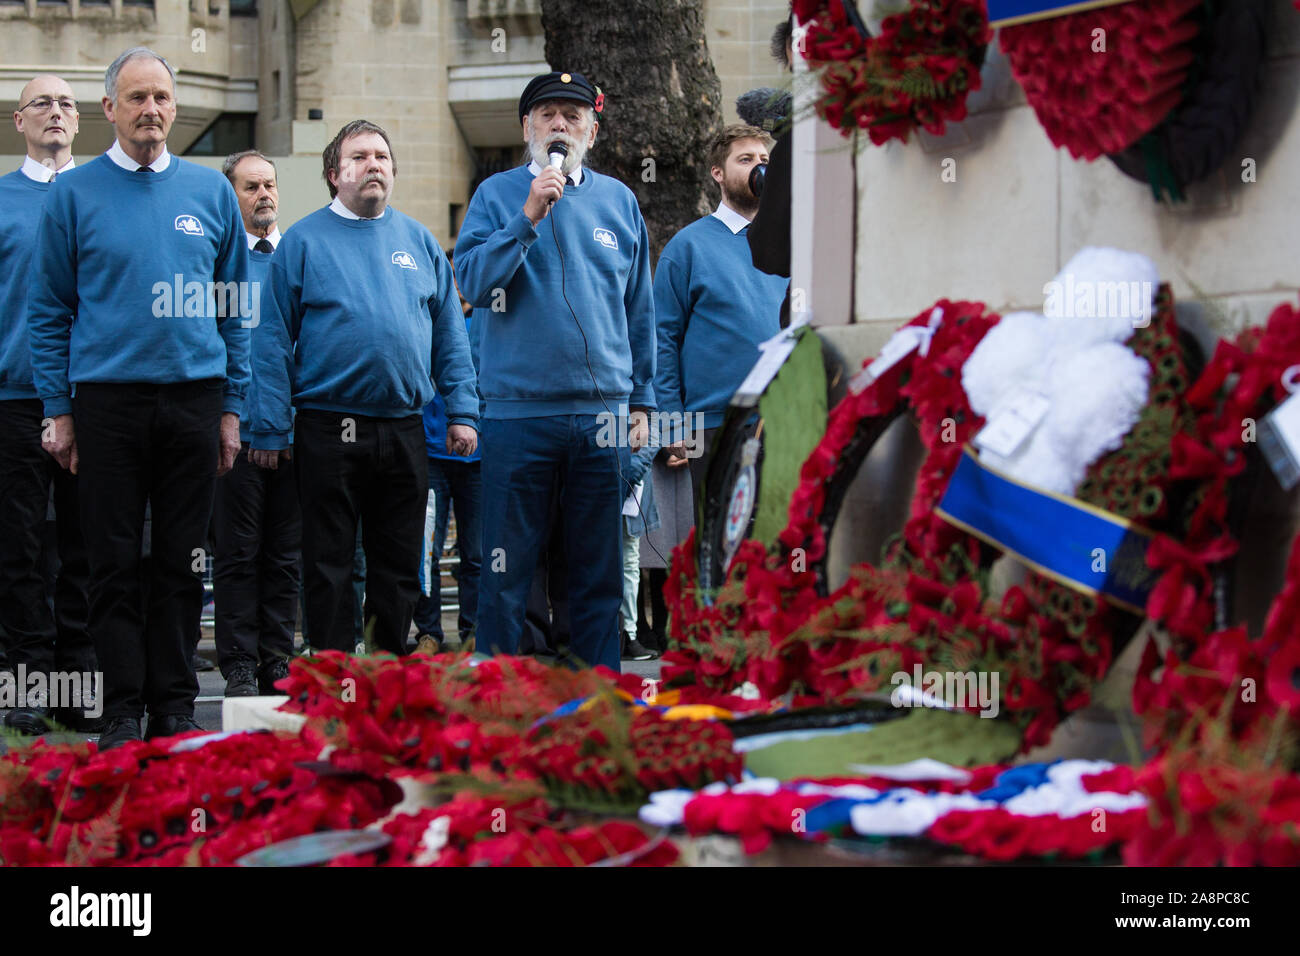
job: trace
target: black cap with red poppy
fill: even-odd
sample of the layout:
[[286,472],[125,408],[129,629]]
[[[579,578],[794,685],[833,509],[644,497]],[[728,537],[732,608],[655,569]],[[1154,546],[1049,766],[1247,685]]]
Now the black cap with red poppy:
[[519,106],[520,123],[536,104],[549,100],[563,99],[577,101],[591,107],[598,113],[603,112],[604,94],[581,74],[565,72],[553,72],[535,77],[528,84],[520,97]]

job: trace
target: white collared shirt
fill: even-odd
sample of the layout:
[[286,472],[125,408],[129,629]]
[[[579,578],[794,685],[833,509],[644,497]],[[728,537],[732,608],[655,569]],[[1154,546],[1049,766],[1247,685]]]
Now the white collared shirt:
[[751,224],[751,221],[722,201],[712,215],[720,220],[735,235]]
[[[120,167],[134,173],[140,169],[141,164],[126,154],[119,141],[115,139],[106,154],[110,160]],[[170,155],[164,144],[161,154],[152,163],[148,164],[148,168],[155,172],[162,172],[167,169],[171,161]]]
[[260,237],[246,231],[247,246],[249,250],[253,250],[256,244],[263,238],[271,243],[273,250],[278,247],[281,237],[280,232],[277,225],[266,237]]
[[75,161],[70,157],[67,163],[56,171],[26,155],[20,168],[22,173],[30,179],[40,183],[47,183],[57,174],[61,174],[75,167]]
[[[580,185],[584,176],[582,166],[578,166],[573,172],[566,174],[573,179],[575,185]],[[534,177],[538,176],[544,170],[535,161],[531,161],[528,168]]]
[[379,216],[375,217],[364,217],[358,215],[346,207],[339,196],[335,195],[328,207],[329,210],[344,218],[354,220],[371,220],[382,219],[387,210]]

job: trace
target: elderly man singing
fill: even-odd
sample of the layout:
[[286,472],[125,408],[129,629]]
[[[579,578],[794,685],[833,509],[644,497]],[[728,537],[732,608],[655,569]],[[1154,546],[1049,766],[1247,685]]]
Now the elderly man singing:
[[632,489],[625,479],[631,452],[646,442],[646,411],[654,407],[655,327],[647,231],[634,194],[619,181],[583,168],[583,160],[596,138],[604,96],[579,73],[557,72],[535,77],[520,96],[519,115],[531,162],[487,179],[474,194],[453,255],[461,292],[474,307],[480,353],[480,388],[483,399],[483,540],[477,649],[512,654],[518,647],[529,588],[546,532],[552,494],[558,480],[569,583],[572,657],[588,664],[620,667],[618,615],[622,589],[621,504]]

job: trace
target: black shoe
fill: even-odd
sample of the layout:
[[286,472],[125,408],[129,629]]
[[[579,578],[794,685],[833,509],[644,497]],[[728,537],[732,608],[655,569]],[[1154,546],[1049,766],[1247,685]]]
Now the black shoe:
[[216,665],[196,652],[192,655],[192,666],[196,672],[204,672],[216,670]]
[[175,735],[203,729],[192,717],[183,715],[150,715],[145,739],[150,740],[163,737],[171,737]]
[[661,655],[667,650],[667,640],[662,631],[657,631],[653,628],[638,629],[636,640],[643,646]]
[[12,710],[5,716],[4,723],[7,728],[28,736],[39,736],[51,731],[51,712],[49,708],[39,707],[27,707]]
[[275,658],[262,666],[258,676],[258,688],[261,696],[283,695],[284,692],[274,686],[276,682],[288,676],[289,672],[289,666],[287,660],[280,658]]
[[56,724],[80,734],[94,735],[102,732],[106,724],[104,717],[87,717],[85,710],[80,708],[61,708],[54,711],[53,718]]
[[657,652],[643,646],[640,642],[635,639],[628,640],[622,654],[622,659],[632,661],[645,661],[657,659],[659,655]]
[[125,717],[106,718],[104,729],[99,738],[98,746],[99,752],[104,752],[134,741],[138,741],[142,739],[140,719]]
[[230,668],[227,678],[224,696],[228,698],[233,697],[250,697],[259,695],[258,681],[255,667],[252,662],[244,660],[237,660]]

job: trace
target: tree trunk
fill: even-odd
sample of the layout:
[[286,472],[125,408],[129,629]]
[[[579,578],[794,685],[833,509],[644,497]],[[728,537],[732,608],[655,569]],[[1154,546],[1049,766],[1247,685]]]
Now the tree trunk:
[[635,192],[649,232],[652,262],[675,232],[716,207],[716,190],[707,167],[708,146],[722,123],[720,84],[706,46],[701,0],[541,0],[546,58],[553,69],[582,73],[605,93],[604,112],[598,116],[600,128],[589,162],[592,168],[619,179]]

